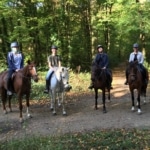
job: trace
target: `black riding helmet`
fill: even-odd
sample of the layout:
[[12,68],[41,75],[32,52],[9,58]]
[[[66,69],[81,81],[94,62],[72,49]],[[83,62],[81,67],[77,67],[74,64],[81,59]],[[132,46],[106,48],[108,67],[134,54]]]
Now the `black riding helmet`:
[[56,49],[57,51],[58,47],[54,45],[53,45],[52,44],[51,49]]
[[136,42],[134,45],[133,43],[133,48],[138,48],[139,46]]
[[103,48],[103,46],[102,45],[98,45],[97,48],[98,49],[99,48]]

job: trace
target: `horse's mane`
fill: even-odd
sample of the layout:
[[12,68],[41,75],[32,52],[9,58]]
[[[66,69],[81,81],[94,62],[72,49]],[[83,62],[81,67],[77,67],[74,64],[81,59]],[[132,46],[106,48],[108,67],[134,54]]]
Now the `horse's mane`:
[[102,77],[102,75],[105,70],[101,69],[98,65],[94,64],[93,63],[91,69],[96,79],[101,79]]

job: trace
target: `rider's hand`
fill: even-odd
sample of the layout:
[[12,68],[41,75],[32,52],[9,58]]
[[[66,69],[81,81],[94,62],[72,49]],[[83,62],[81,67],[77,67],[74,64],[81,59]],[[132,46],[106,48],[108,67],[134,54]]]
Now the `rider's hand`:
[[106,67],[101,68],[104,69],[106,69]]
[[20,69],[16,69],[15,72],[18,72],[19,70]]

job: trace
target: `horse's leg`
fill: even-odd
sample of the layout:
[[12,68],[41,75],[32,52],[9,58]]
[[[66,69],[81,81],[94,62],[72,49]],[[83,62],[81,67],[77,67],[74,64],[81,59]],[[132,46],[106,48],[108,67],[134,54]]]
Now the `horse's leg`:
[[137,99],[138,103],[138,114],[141,114],[142,113],[140,103],[140,91],[138,89],[138,95]]
[[54,108],[54,104],[53,97],[51,89],[49,93],[50,95],[50,110],[52,111]]
[[105,87],[102,91],[102,95],[103,107],[103,113],[104,113],[108,112],[106,111],[105,100],[106,99],[105,94]]
[[98,108],[97,106],[98,102],[97,104],[98,94],[98,89],[94,88],[95,92],[95,108],[97,111]]
[[146,104],[146,94],[147,84],[144,88],[143,94],[144,98],[144,104]]
[[56,91],[52,91],[52,100],[54,101],[53,114],[54,115],[56,115]]
[[108,98],[109,102],[111,102],[110,95],[110,89],[108,89]]
[[11,101],[12,95],[9,95],[8,98],[9,110],[9,112],[12,112],[11,103]]
[[132,105],[131,111],[134,111],[135,110],[134,99],[134,90],[129,91],[131,92]]
[[19,104],[20,116],[20,123],[24,122],[23,121],[22,112],[23,107],[22,104],[22,97],[19,93],[18,95],[18,100]]
[[29,113],[29,109],[30,105],[29,100],[30,94],[26,94],[26,105],[27,107],[26,114],[28,118],[31,118],[33,116]]
[[5,89],[2,89],[1,93],[1,97],[3,108],[3,113],[6,114],[7,112],[6,108],[7,98],[7,94]]
[[62,105],[63,115],[67,115],[66,111],[65,110],[64,95],[64,92],[61,93],[62,99]]
[[57,93],[57,97],[58,101],[57,99],[58,105],[59,108],[61,105],[60,98],[60,94],[61,96],[63,95],[59,92]]

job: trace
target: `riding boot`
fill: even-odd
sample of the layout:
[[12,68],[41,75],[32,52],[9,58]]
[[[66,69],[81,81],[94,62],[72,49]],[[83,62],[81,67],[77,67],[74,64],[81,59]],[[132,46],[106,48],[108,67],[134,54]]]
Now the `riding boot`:
[[127,78],[124,84],[127,85],[128,85],[128,81]]
[[93,89],[94,87],[93,81],[91,81],[90,86],[89,85],[88,89]]
[[49,91],[49,80],[46,80],[46,90],[45,88],[44,93],[48,93]]
[[12,95],[12,82],[11,78],[7,80],[7,95]]

